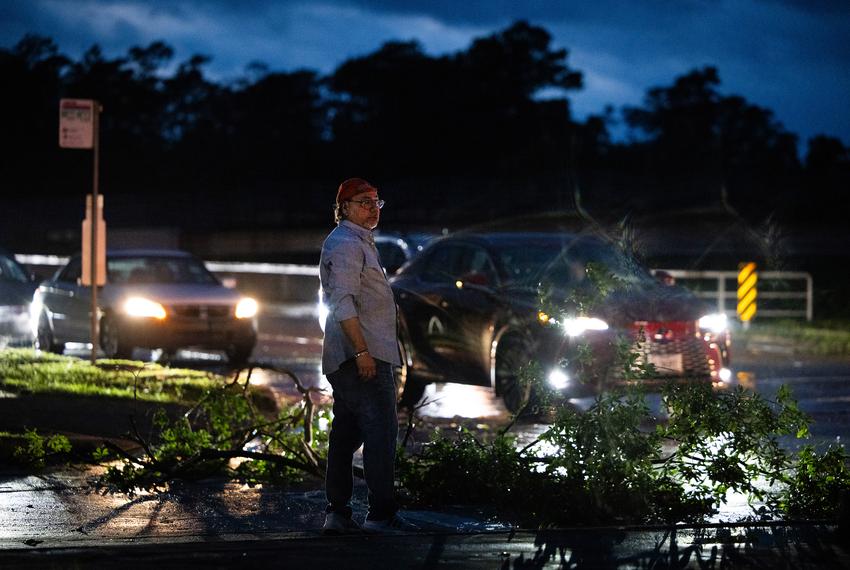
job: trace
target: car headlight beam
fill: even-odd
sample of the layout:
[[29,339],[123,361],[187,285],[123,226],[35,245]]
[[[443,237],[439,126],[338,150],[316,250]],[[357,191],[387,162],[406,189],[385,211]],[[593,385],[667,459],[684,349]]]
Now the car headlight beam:
[[141,297],[131,297],[125,301],[123,307],[125,312],[128,316],[140,318],[152,318],[162,320],[166,318],[167,314],[165,309],[160,303]]
[[235,314],[236,318],[243,319],[251,318],[257,315],[259,308],[257,301],[249,297],[243,297],[238,303],[236,307]]
[[609,328],[608,324],[604,321],[598,318],[592,317],[585,317],[568,318],[563,321],[563,327],[566,335],[573,337],[581,335],[588,331],[603,331]]
[[713,313],[701,317],[698,321],[698,326],[703,330],[707,330],[716,333],[721,333],[727,330],[728,326],[728,320],[725,313]]

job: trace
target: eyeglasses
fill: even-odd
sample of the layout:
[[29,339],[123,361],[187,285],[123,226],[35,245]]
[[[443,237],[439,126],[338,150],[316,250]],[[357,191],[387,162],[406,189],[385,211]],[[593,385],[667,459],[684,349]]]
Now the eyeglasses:
[[383,199],[371,200],[373,199],[366,199],[364,200],[348,200],[348,202],[352,202],[357,204],[361,206],[362,208],[371,210],[375,208],[380,209],[384,208],[385,202]]

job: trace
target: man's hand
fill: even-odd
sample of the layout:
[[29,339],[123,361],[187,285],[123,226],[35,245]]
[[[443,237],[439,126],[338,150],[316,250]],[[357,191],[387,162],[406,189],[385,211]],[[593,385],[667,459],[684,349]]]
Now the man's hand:
[[353,317],[339,322],[344,333],[355,349],[355,360],[358,371],[358,376],[364,380],[370,380],[376,377],[377,373],[377,367],[375,359],[368,352],[368,347],[365,340],[357,317]]
[[367,352],[366,352],[355,359],[358,371],[358,376],[364,380],[370,380],[375,378],[377,374],[377,367],[375,359]]

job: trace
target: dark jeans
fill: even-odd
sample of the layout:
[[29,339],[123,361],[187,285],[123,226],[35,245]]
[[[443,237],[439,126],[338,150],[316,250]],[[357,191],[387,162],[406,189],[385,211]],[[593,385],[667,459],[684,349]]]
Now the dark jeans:
[[394,467],[398,430],[396,407],[396,388],[391,364],[377,360],[377,377],[366,382],[358,377],[356,365],[352,360],[343,364],[341,368],[327,377],[333,389],[333,420],[330,433],[326,480],[327,512],[338,512],[346,516],[351,517],[350,503],[353,487],[352,465],[354,452],[362,445],[365,477],[368,490],[369,512],[367,518],[371,520],[384,520],[393,516],[397,509],[394,497]]

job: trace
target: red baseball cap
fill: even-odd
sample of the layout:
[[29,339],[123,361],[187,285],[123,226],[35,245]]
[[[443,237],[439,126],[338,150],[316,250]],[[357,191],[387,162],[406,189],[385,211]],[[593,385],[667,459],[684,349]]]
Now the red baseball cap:
[[342,182],[339,186],[336,201],[339,204],[359,194],[370,191],[377,191],[377,189],[364,179],[358,178],[351,178]]

